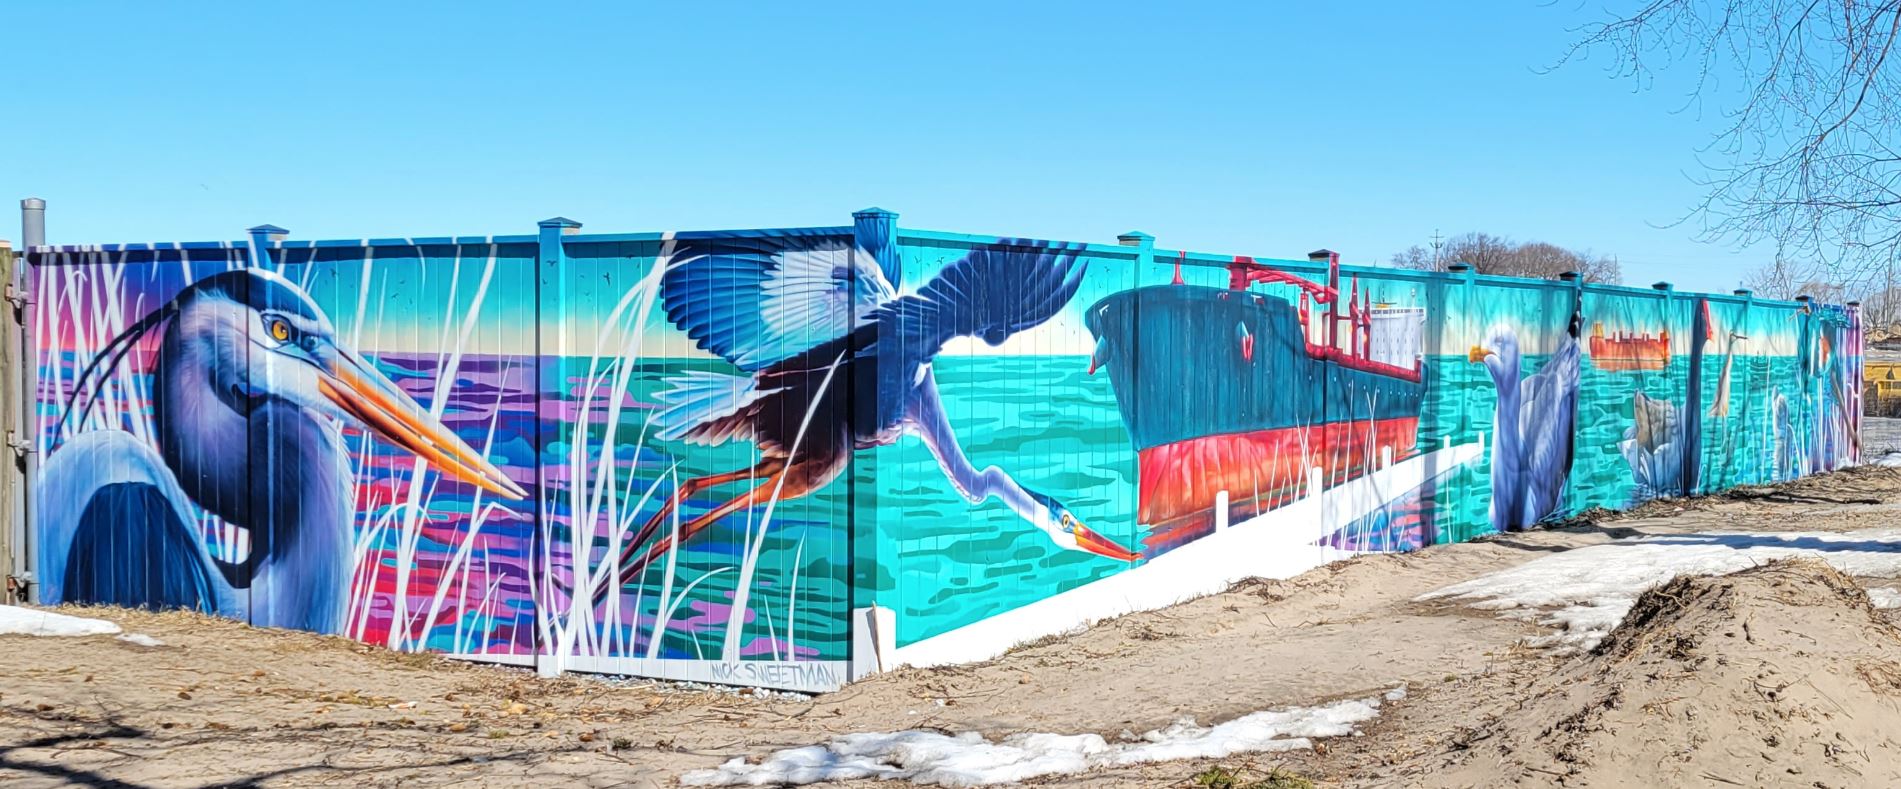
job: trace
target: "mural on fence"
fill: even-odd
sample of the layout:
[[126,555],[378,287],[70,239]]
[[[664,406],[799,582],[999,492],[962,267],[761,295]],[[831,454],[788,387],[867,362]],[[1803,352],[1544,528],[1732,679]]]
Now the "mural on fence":
[[[995,465],[975,466],[950,416],[959,404],[939,391],[934,361],[940,350],[964,337],[997,347],[1049,320],[1075,296],[1088,266],[1070,246],[1004,239],[981,244],[934,272],[907,272],[895,248],[834,233],[779,231],[741,236],[682,236],[656,244],[640,278],[622,298],[641,334],[626,343],[640,363],[611,378],[578,376],[615,403],[628,396],[626,411],[607,408],[605,422],[633,433],[633,453],[644,458],[625,484],[616,481],[589,504],[621,513],[584,538],[590,548],[569,553],[552,574],[565,618],[557,635],[574,643],[557,651],[606,656],[843,660],[850,600],[849,544],[853,454],[903,442],[929,456],[929,484],[958,498],[942,515],[961,520],[974,509],[1009,514],[998,531],[1037,538],[1052,546],[1128,562],[1135,555],[1115,540],[1092,530],[1062,501],[1069,494]],[[597,264],[569,260],[572,276]],[[1005,432],[1034,432],[1035,425],[1010,424]],[[570,293],[570,308],[594,299]],[[583,416],[598,398],[580,398]],[[675,625],[677,606],[691,611]],[[563,532],[556,544],[577,541]]]
[[[1587,509],[1790,478],[1855,461],[1858,451],[1861,330],[1853,308],[1457,274],[1341,268],[1332,252],[1296,262],[896,230],[894,214],[872,210],[845,228],[603,236],[562,235],[573,223],[550,219],[539,237],[185,245],[36,252],[29,256],[40,462],[35,502],[41,600],[185,608],[418,649],[567,668],[818,689],[843,683],[857,644],[879,650],[874,665],[970,658],[1097,617],[1368,551],[1408,550],[1531,525]],[[891,632],[865,634],[864,610],[890,612]]]
[[530,654],[535,644],[527,546],[532,526],[532,402],[510,397],[531,385],[532,347],[492,352],[510,310],[496,296],[526,283],[526,262],[494,244],[469,250],[439,249],[372,258],[363,250],[283,250],[275,266],[251,267],[244,247],[142,253],[67,253],[33,269],[40,464],[35,503],[41,600],[194,608],[263,624],[337,633],[398,648]]

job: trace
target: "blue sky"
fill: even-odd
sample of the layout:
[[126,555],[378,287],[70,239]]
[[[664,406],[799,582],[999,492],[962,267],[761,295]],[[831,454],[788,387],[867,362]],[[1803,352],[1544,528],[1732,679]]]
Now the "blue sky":
[[1162,247],[1292,258],[1326,245],[1355,263],[1377,262],[1434,234],[1474,229],[1617,254],[1629,285],[1667,279],[1686,289],[1727,290],[1767,255],[1695,242],[1693,227],[1666,227],[1699,197],[1697,152],[1721,122],[1715,107],[1685,107],[1685,84],[1670,75],[1646,92],[1588,62],[1545,74],[1600,4],[1514,0],[1461,3],[1098,3],[549,4],[547,11],[500,3],[251,5],[39,3],[8,8],[14,122],[0,127],[0,196],[48,198],[50,241],[64,243],[238,238],[249,224],[274,222],[305,238],[532,232],[535,219],[565,214],[600,232],[848,223],[851,210],[874,204],[901,212],[904,226],[1104,242],[1131,228],[1153,233]]

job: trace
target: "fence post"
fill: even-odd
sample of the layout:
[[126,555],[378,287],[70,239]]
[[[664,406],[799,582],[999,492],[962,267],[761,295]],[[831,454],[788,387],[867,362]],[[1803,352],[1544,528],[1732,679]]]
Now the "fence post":
[[1136,269],[1138,275],[1141,266],[1151,261],[1155,239],[1152,235],[1139,231],[1130,231],[1117,236],[1118,246],[1135,247],[1133,262]]
[[[537,383],[537,398],[541,397],[542,360],[549,352],[541,343],[543,325],[551,318],[559,323],[565,318],[560,313],[566,309],[565,249],[562,236],[577,234],[583,224],[574,220],[558,216],[538,222],[538,251],[534,270],[536,317],[535,379]],[[565,671],[568,647],[558,637],[556,644],[541,643],[536,650],[535,667],[539,677],[557,677]],[[536,483],[534,490],[536,512],[540,512],[545,489],[545,470],[541,455],[547,443],[538,402],[535,433]],[[543,610],[552,602],[543,592],[550,588],[545,579],[532,572],[535,581],[533,598],[537,617],[556,617],[560,614]],[[549,317],[541,283],[552,276],[559,283],[556,298],[556,314]],[[541,540],[547,529],[534,529],[534,540]],[[541,545],[534,545],[530,553],[540,555]],[[578,603],[574,598],[567,601],[570,608]],[[586,598],[582,596],[580,604],[587,605]],[[537,639],[543,630],[537,627]]]
[[886,279],[894,288],[900,285],[902,274],[902,262],[898,246],[896,221],[899,214],[880,208],[872,207],[853,212],[854,244],[872,255]]
[[[847,574],[851,584],[847,658],[847,680],[854,680],[887,670],[886,660],[896,649],[896,609],[879,603],[879,567],[894,566],[895,558],[878,538],[879,514],[876,483],[879,455],[876,449],[862,453],[854,452],[849,460],[846,529],[850,562]],[[853,212],[853,242],[856,248],[870,254],[886,280],[893,288],[900,287],[904,268],[898,242],[897,213],[874,207]],[[854,403],[859,365],[853,365],[848,372],[852,379],[846,386],[848,410],[876,405]],[[866,316],[854,314],[854,324]]]
[[248,228],[251,245],[251,260],[253,267],[268,268],[273,264],[273,258],[270,251],[270,243],[281,242],[287,238],[288,230],[268,223]]

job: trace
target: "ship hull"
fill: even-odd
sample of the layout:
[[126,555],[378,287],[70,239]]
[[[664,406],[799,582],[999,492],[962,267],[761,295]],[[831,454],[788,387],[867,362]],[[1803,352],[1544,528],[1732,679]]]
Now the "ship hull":
[[1670,359],[1669,336],[1607,337],[1595,332],[1588,343],[1592,365],[1600,370],[1616,372],[1651,371],[1663,370],[1667,367]]
[[1255,292],[1167,284],[1113,294],[1092,306],[1084,320],[1097,339],[1096,363],[1109,375],[1125,425],[1138,454],[1138,519],[1154,528],[1152,542],[1173,543],[1207,528],[1224,491],[1232,517],[1246,517],[1277,506],[1298,493],[1317,469],[1323,486],[1339,483],[1415,453],[1424,371],[1328,357],[1329,349],[1309,343],[1297,312],[1284,300]]

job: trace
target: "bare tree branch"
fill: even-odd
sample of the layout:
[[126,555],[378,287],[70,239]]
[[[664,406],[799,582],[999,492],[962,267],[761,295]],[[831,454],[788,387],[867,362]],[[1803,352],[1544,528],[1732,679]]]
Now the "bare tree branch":
[[[1779,260],[1803,260],[1817,268],[1816,277],[1867,293],[1875,277],[1886,279],[1901,251],[1901,158],[1894,146],[1901,134],[1901,59],[1894,54],[1901,37],[1901,0],[1648,0],[1599,24],[1585,27],[1559,65],[1599,50],[1614,55],[1613,74],[1651,86],[1657,69],[1688,65],[1696,71],[1691,101],[1712,101],[1722,107],[1726,122],[1705,150],[1705,195],[1683,219],[1698,221],[1704,240],[1772,245]],[[1742,89],[1723,87],[1731,77],[1740,78]]]

